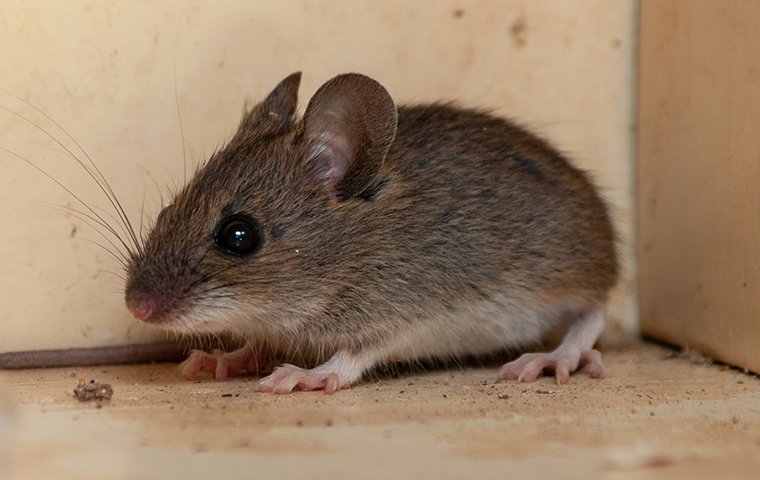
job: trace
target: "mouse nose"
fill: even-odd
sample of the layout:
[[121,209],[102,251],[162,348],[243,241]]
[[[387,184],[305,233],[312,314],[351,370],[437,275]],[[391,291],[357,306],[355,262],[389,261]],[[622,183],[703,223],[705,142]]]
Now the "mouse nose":
[[149,320],[153,313],[155,308],[152,304],[147,303],[143,304],[136,304],[128,305],[129,309],[135,318],[145,321]]
[[158,306],[158,302],[153,298],[141,292],[135,291],[128,291],[126,295],[126,305],[135,318],[144,321],[150,321],[157,316]]

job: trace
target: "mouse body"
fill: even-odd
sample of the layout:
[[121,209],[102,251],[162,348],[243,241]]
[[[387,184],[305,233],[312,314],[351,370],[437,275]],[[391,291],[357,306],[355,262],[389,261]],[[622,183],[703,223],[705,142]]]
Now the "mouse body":
[[569,326],[561,345],[554,352],[527,354],[501,368],[501,378],[533,381],[544,371],[553,371],[561,384],[581,365],[588,364],[591,376],[602,376],[601,357],[593,347],[604,326],[603,310],[618,274],[615,238],[607,207],[589,179],[546,142],[508,120],[487,113],[443,103],[397,107],[381,84],[361,74],[342,74],[325,83],[310,100],[302,119],[296,113],[300,72],[283,79],[263,101],[249,110],[229,143],[213,155],[159,215],[143,243],[129,256],[125,301],[135,318],[181,334],[233,333],[250,342],[246,348],[231,353],[194,351],[183,365],[183,375],[193,379],[202,368],[212,369],[217,379],[260,368],[267,351],[289,352],[304,359],[304,365],[281,365],[259,382],[262,391],[284,393],[297,389],[333,391],[351,386],[373,367],[389,361],[458,357],[537,345],[548,332]]

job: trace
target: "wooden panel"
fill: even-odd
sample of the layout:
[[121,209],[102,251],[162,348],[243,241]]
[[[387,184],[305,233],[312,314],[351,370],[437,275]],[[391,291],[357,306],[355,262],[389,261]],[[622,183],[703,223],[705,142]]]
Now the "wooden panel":
[[646,0],[641,3],[639,150],[639,256],[641,318],[643,333],[677,344],[693,346],[729,363],[760,371],[760,1],[667,1]]

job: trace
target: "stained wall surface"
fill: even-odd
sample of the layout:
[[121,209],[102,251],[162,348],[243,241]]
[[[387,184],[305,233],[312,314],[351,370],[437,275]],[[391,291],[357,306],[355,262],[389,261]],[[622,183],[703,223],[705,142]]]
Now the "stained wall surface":
[[[613,205],[627,270],[610,307],[609,339],[626,338],[636,327],[632,293],[631,252],[635,22],[636,12],[634,0],[517,1],[290,1],[185,1],[104,3],[6,0],[0,3],[0,220],[0,304],[3,312],[0,351],[52,347],[107,345],[140,340],[157,335],[132,319],[123,305],[121,267],[95,243],[108,246],[117,240],[103,238],[73,211],[92,208],[119,229],[114,211],[98,186],[73,159],[88,162],[83,150],[96,162],[136,227],[157,213],[159,194],[184,181],[183,155],[189,170],[228,138],[238,121],[246,100],[262,98],[276,82],[293,71],[303,70],[302,105],[323,81],[340,72],[359,71],[379,79],[399,102],[451,99],[470,105],[487,107],[520,120],[547,137],[592,173]],[[87,204],[86,208],[45,176],[63,184]]]

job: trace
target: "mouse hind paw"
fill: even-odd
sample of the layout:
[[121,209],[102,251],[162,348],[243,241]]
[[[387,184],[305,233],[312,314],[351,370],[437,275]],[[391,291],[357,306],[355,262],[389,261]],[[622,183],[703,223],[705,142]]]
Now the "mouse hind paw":
[[558,384],[565,384],[569,382],[570,374],[583,367],[588,365],[589,376],[593,378],[603,378],[604,370],[600,352],[596,350],[586,350],[577,355],[553,352],[549,353],[526,353],[516,360],[505,364],[500,371],[500,379],[509,380],[515,380],[528,383],[535,381],[544,371],[553,372]]
[[532,382],[545,372],[553,372],[558,384],[567,384],[571,374],[580,368],[587,366],[589,374],[592,378],[601,378],[605,375],[600,352],[592,348],[604,328],[604,319],[600,309],[594,309],[580,316],[573,322],[559,347],[555,351],[544,353],[527,353],[515,360],[504,365],[499,374],[500,379],[507,380],[516,380],[522,382]]

